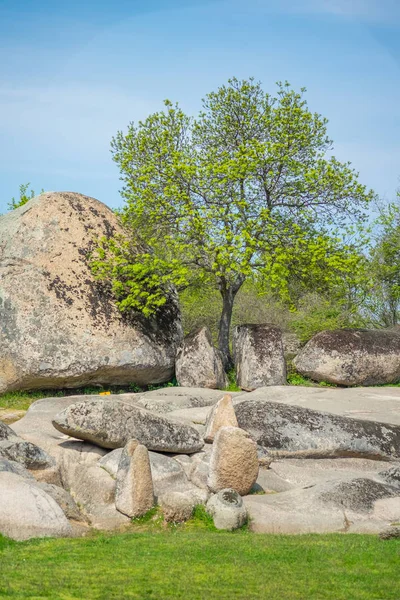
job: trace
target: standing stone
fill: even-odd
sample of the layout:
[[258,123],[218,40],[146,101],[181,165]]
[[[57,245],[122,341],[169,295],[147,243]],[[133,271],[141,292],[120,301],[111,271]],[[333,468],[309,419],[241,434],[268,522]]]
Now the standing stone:
[[239,428],[231,427],[221,427],[215,437],[210,460],[210,468],[208,478],[208,486],[212,491],[217,492],[225,488],[231,488],[237,491],[241,495],[247,495],[256,481],[258,476],[259,467],[257,451],[257,447],[255,443],[247,432]]
[[294,365],[298,372],[316,381],[323,381],[346,386],[364,386],[398,382],[400,378],[400,333],[396,330],[383,330],[341,329],[343,330],[326,331],[320,332],[311,339],[295,358]]
[[117,473],[115,503],[117,510],[131,518],[142,516],[152,508],[154,504],[154,496],[150,462],[148,451],[145,446],[141,445],[135,440],[131,440],[125,447],[122,453]]
[[90,258],[99,238],[125,234],[117,216],[112,210],[97,200],[80,194],[67,192],[52,192],[42,194],[0,218],[0,393],[16,389],[79,387],[88,384],[127,384],[133,382],[142,385],[167,381],[173,375],[176,350],[182,339],[182,330],[177,300],[173,294],[154,318],[145,320],[139,316],[128,320],[119,311],[108,288],[95,280],[90,267]]
[[176,357],[176,378],[180,386],[219,389],[223,389],[229,384],[225,373],[220,353],[213,345],[210,331],[205,327],[185,337]]
[[229,394],[225,394],[210,411],[207,417],[205,428],[204,441],[207,442],[212,443],[217,432],[221,427],[225,426],[238,427],[237,421],[232,401],[232,396]]
[[286,368],[282,338],[282,331],[276,326],[269,324],[261,324],[259,325],[241,325],[234,328],[233,337],[233,350],[236,369],[236,378],[238,386],[244,390],[251,391],[257,388],[268,385],[282,385],[286,383]]

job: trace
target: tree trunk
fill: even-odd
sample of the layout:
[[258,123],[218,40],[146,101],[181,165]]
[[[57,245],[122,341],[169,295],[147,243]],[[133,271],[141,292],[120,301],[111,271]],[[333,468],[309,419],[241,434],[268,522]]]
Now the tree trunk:
[[230,349],[230,329],[234,302],[236,295],[240,288],[244,280],[244,278],[237,282],[234,286],[228,286],[225,282],[221,282],[219,287],[222,298],[223,304],[221,316],[219,324],[218,346],[221,353],[224,367],[227,372],[231,370],[234,366],[234,364]]

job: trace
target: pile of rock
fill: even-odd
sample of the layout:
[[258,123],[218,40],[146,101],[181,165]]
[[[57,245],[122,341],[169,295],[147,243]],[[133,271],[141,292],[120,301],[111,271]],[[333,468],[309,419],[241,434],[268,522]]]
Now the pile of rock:
[[[189,519],[196,505],[202,504],[212,516],[217,528],[231,529],[242,526],[250,518],[250,528],[257,532],[320,532],[324,531],[383,532],[400,520],[400,394],[395,390],[348,390],[267,386],[250,393],[222,394],[216,390],[189,388],[171,388],[138,394],[43,399],[33,404],[25,417],[10,427],[1,424],[0,459],[0,532],[18,539],[41,535],[74,535],[84,532],[88,525],[101,529],[120,529],[158,503],[166,521],[180,522]],[[10,446],[32,448],[32,453],[15,451],[10,455]],[[27,456],[40,456],[40,461],[28,462]]]

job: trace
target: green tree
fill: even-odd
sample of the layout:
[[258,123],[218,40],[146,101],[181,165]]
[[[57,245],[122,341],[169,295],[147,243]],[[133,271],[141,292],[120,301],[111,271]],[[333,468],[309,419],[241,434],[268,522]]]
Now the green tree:
[[[19,198],[15,199],[14,196],[11,200],[7,205],[9,210],[13,210],[18,208],[22,206],[35,197],[35,193],[32,189],[29,191],[30,182],[26,184],[21,184],[19,187]],[[42,189],[41,194],[44,190]]]
[[375,244],[371,251],[370,264],[370,292],[367,299],[367,308],[375,325],[389,327],[397,325],[400,320],[400,192],[397,192],[397,202],[393,202],[380,209],[380,214],[376,223],[378,230]]
[[357,175],[348,163],[341,163],[333,156],[327,157],[333,146],[327,135],[327,120],[310,111],[304,98],[305,88],[296,93],[288,83],[278,83],[276,97],[264,92],[260,84],[251,79],[240,81],[234,78],[203,100],[203,109],[196,119],[188,116],[179,107],[166,100],[165,110],[151,115],[144,122],[130,123],[127,133],[119,132],[112,141],[113,158],[119,166],[123,183],[122,195],[126,201],[122,216],[134,239],[144,244],[141,251],[131,240],[103,240],[93,267],[98,278],[111,280],[121,310],[138,309],[149,314],[164,302],[171,285],[181,288],[195,282],[214,285],[219,291],[222,301],[218,340],[226,368],[230,368],[229,333],[235,297],[245,281],[255,273],[263,274],[274,288],[285,290],[294,253],[307,248],[309,262],[314,254],[319,256],[332,227],[344,226],[348,219],[362,219],[364,209],[374,194],[358,182]]

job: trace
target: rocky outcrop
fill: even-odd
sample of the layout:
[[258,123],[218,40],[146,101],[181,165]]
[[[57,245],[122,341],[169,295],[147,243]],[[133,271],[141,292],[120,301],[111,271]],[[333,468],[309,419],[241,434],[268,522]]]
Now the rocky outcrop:
[[32,481],[10,472],[0,472],[0,488],[1,492],[0,511],[0,533],[16,540],[24,540],[34,537],[64,537],[72,534],[72,529],[63,511],[53,498]]
[[176,377],[180,386],[218,389],[222,389],[226,387],[228,383],[222,362],[221,356],[219,352],[213,345],[210,331],[205,327],[185,337],[177,354],[176,361]]
[[104,448],[115,448],[122,447],[133,438],[151,450],[189,454],[202,449],[203,443],[197,430],[190,426],[179,422],[170,420],[163,416],[155,414],[133,405],[114,400],[98,399],[71,405],[53,419],[53,425],[60,432],[79,439],[90,441]]
[[75,387],[91,383],[120,385],[130,383],[146,384],[166,381],[173,375],[176,349],[182,338],[179,310],[176,299],[172,296],[154,319],[121,316],[108,289],[93,278],[89,263],[90,255],[100,237],[124,233],[117,217],[113,211],[93,198],[74,193],[44,193],[0,218],[0,392],[16,389]]
[[364,386],[398,382],[400,378],[400,333],[396,330],[382,330],[342,329],[343,330],[325,331],[317,334],[311,339],[295,358],[294,365],[298,372],[316,381],[324,381],[345,386]]
[[248,494],[257,479],[259,468],[256,443],[250,437],[248,433],[236,427],[221,427],[215,437],[212,449],[208,479],[208,486],[212,491],[217,492],[225,488],[231,488],[237,491],[241,495]]
[[286,451],[301,456],[301,451],[315,451],[315,458],[329,457],[328,450],[335,456],[349,456],[360,457],[367,456],[371,458],[400,457],[400,425],[393,425],[341,416],[325,412],[259,398],[238,401],[235,407],[236,414],[239,426],[249,432],[258,444],[271,450]]
[[286,366],[282,338],[282,332],[278,327],[268,324],[258,325],[241,325],[234,328],[233,335],[233,348],[237,385],[241,388],[248,391],[267,385],[281,385],[286,383]]
[[224,530],[228,530],[232,531],[241,527],[247,522],[248,518],[247,510],[240,495],[235,490],[227,488],[220,491],[208,500],[206,507],[207,512],[213,517],[214,524],[217,529]]

